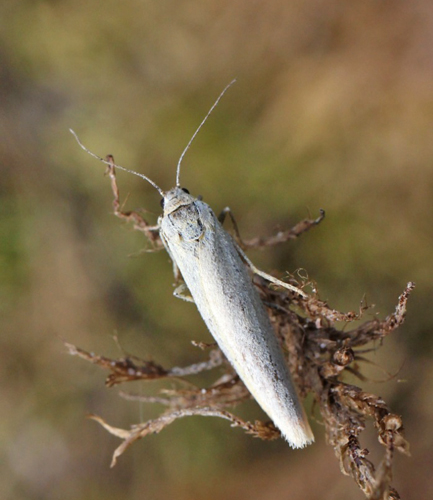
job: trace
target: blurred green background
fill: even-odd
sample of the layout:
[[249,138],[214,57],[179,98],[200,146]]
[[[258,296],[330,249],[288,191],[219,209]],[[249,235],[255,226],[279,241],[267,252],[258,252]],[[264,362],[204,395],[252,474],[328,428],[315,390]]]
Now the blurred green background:
[[[270,235],[323,208],[327,211],[326,221],[296,242],[250,255],[256,264],[268,271],[292,271],[303,267],[318,284],[321,297],[340,310],[356,310],[364,293],[376,307],[365,316],[388,315],[408,280],[417,282],[405,324],[370,358],[396,376],[386,383],[370,382],[361,386],[384,397],[394,411],[403,415],[413,457],[397,457],[394,485],[406,499],[432,497],[433,437],[431,430],[433,408],[432,319],[433,231],[433,6],[429,0],[399,1],[200,1],[194,0],[6,1],[0,4],[0,123],[1,133],[0,304],[1,312],[0,497],[6,499],[183,499],[363,499],[352,480],[342,476],[332,450],[325,443],[322,427],[314,423],[317,444],[301,451],[293,451],[282,441],[264,444],[221,421],[196,417],[177,422],[157,436],[147,438],[130,448],[114,469],[109,469],[112,451],[120,442],[84,416],[93,411],[120,428],[157,415],[161,409],[119,399],[117,389],[104,389],[104,372],[67,354],[60,338],[102,355],[120,356],[112,337],[116,332],[124,350],[171,366],[191,362],[204,356],[189,341],[211,339],[193,306],[172,297],[172,271],[166,253],[144,254],[144,237],[111,215],[112,196],[103,166],[80,149],[67,129],[71,126],[90,149],[101,155],[112,153],[118,163],[146,174],[164,189],[174,186],[176,160],[224,85],[237,78],[193,144],[183,163],[182,184],[195,194],[201,194],[217,213],[228,204],[234,212],[243,237]],[[117,180],[128,209],[143,207],[152,222],[160,211],[158,192],[135,176],[119,172]],[[252,402],[240,410],[243,417],[263,416]],[[378,450],[372,432],[364,441],[376,459]],[[158,386],[142,385],[125,389],[153,394]],[[388,375],[373,367],[368,372],[373,380],[385,380]]]

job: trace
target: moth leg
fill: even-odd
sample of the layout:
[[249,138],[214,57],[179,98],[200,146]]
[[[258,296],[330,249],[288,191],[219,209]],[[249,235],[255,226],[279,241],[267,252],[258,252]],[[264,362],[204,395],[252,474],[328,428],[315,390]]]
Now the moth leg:
[[128,222],[132,222],[134,229],[138,230],[144,233],[147,238],[152,244],[154,250],[159,250],[163,248],[163,245],[159,233],[160,228],[159,224],[152,226],[143,218],[141,214],[135,211],[130,211],[124,212],[120,202],[120,198],[119,189],[117,185],[114,157],[111,155],[107,155],[106,160],[109,164],[106,172],[110,179],[112,191],[114,196],[113,203],[114,214],[118,217]]
[[242,248],[260,248],[274,246],[297,238],[301,235],[317,225],[325,218],[325,211],[320,208],[320,215],[315,219],[307,218],[302,220],[288,230],[280,231],[275,235],[267,238],[258,237],[248,240],[242,242]]
[[282,281],[258,269],[245,254],[236,242],[234,242],[235,245],[239,254],[242,259],[251,270],[255,274],[265,279],[265,280],[278,286],[289,290],[297,294],[303,298],[308,298],[308,296],[303,290],[288,283]]
[[244,243],[240,235],[239,229],[236,221],[232,211],[231,211],[230,207],[226,206],[221,212],[218,217],[219,222],[223,225],[227,215],[229,215],[230,218],[233,226],[234,232],[234,237],[236,241],[241,248],[245,248],[246,245]]
[[[235,232],[234,244],[240,256],[251,270],[255,274],[276,285],[287,289],[298,294],[305,299],[309,296],[300,289],[294,286],[284,282],[258,269],[245,254],[242,247],[255,246],[244,242],[240,237],[238,227],[230,207],[226,207],[219,215],[218,220],[223,223],[227,214],[231,217]],[[321,215],[315,224],[317,224],[324,218],[324,212],[322,209]],[[260,247],[264,245],[256,245]]]
[[190,302],[195,303],[193,298],[190,293],[188,287],[184,283],[180,285],[174,290],[173,295],[177,298],[181,299],[187,302]]

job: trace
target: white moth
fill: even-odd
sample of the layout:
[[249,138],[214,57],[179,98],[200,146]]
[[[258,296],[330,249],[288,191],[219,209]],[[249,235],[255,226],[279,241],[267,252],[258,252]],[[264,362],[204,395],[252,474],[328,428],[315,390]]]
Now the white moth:
[[[241,379],[260,406],[274,422],[288,442],[294,448],[302,448],[315,440],[303,408],[300,402],[282,351],[264,306],[253,284],[247,265],[255,272],[273,282],[297,292],[305,296],[304,292],[263,273],[256,269],[245,256],[230,234],[226,232],[210,207],[199,198],[194,197],[185,189],[180,187],[179,179],[181,162],[192,141],[229,86],[229,84],[220,95],[192,137],[179,159],[175,187],[165,192],[152,181],[141,174],[136,174],[147,180],[161,193],[163,213],[158,220],[160,236],[176,268],[180,271],[192,297],[205,323],[222,351],[233,366]],[[74,134],[82,148],[87,151]]]

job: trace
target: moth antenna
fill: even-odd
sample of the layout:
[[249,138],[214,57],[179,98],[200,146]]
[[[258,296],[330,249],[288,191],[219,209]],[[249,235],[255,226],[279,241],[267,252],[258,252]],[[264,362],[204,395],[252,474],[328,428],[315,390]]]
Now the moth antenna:
[[225,93],[236,81],[236,79],[234,79],[225,87],[208,112],[196,130],[183,151],[179,159],[177,167],[176,180],[176,186],[180,188],[180,169],[181,163],[185,155],[191,144],[206,121]]
[[[159,192],[162,197],[164,197],[164,191],[153,181],[149,178],[142,174],[132,170],[126,168],[116,164],[115,167],[126,172],[133,174],[140,177],[145,180],[153,186]],[[88,149],[84,146],[75,132],[71,129],[68,130],[72,133],[80,147],[87,153],[102,162],[110,166],[113,164],[100,157]]]

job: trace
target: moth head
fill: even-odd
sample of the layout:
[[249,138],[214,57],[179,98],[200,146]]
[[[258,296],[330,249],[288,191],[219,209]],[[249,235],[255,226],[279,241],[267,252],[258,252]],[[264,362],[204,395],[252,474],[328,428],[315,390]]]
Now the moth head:
[[179,187],[175,187],[170,190],[164,193],[164,195],[160,202],[163,209],[164,216],[168,215],[183,206],[191,205],[197,198],[191,195],[187,189]]

